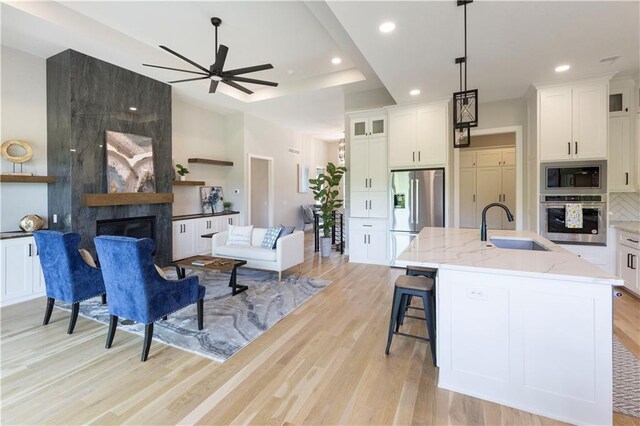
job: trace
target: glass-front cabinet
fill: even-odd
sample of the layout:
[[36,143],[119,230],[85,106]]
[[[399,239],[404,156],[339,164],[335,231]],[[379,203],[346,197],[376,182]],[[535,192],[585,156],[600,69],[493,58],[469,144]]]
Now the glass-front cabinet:
[[351,119],[350,128],[350,137],[352,140],[371,137],[372,136],[386,136],[386,116],[371,116],[361,118],[355,117]]

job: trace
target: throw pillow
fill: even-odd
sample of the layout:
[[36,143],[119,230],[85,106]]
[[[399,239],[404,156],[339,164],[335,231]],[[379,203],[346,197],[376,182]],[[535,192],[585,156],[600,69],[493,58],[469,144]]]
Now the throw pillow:
[[268,228],[264,238],[261,245],[262,247],[270,249],[275,249],[277,240],[280,235],[281,231],[284,227],[272,227]]
[[253,225],[247,226],[239,226],[229,225],[228,232],[228,237],[226,245],[247,245],[247,246],[251,244],[251,237],[253,229]]
[[87,250],[83,249],[79,249],[79,251],[80,255],[86,264],[94,268],[96,268],[96,264],[90,253]]
[[293,233],[295,229],[295,226],[289,227],[285,227],[284,225],[280,225],[282,228],[282,230],[279,236],[279,238],[280,238],[284,237]]

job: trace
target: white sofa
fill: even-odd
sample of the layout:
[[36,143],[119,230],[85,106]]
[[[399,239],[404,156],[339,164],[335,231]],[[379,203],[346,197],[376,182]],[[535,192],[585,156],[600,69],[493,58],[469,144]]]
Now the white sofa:
[[263,228],[254,228],[252,232],[251,245],[226,245],[228,236],[228,232],[221,232],[212,236],[212,255],[216,257],[238,259],[247,261],[246,267],[278,272],[278,278],[281,282],[282,271],[303,263],[304,261],[304,233],[301,231],[295,231],[291,234],[277,240],[275,249],[271,249],[260,247],[266,233],[267,229]]

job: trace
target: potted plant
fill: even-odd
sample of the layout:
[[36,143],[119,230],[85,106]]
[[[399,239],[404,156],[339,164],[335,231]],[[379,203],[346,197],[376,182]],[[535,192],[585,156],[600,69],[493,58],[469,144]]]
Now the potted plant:
[[309,179],[310,187],[313,193],[314,198],[319,205],[320,211],[320,216],[322,220],[321,256],[326,257],[330,255],[331,247],[331,232],[332,228],[335,224],[333,212],[343,206],[343,200],[337,198],[339,194],[338,187],[343,176],[346,171],[346,167],[340,166],[337,167],[331,162],[326,165],[325,172],[319,174],[317,178],[313,179]]
[[224,211],[227,212],[231,211],[232,203],[233,202],[228,201],[224,201],[223,203]]
[[189,172],[189,170],[185,167],[180,164],[176,164],[177,172],[179,176],[179,180],[181,181],[185,181],[186,180],[186,176]]

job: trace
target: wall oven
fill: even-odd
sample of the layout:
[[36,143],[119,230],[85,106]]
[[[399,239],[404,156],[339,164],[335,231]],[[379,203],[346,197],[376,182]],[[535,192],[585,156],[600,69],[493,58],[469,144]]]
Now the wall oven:
[[[607,240],[606,231],[606,203],[601,195],[565,195],[551,196],[541,196],[540,210],[541,230],[542,236],[554,242],[562,244],[573,244],[606,245]],[[565,223],[566,215],[565,206],[570,203],[580,205],[582,214],[582,227],[571,228]]]
[[606,194],[606,161],[592,161],[590,162],[573,162],[545,163],[541,164],[541,194],[546,194],[550,195],[559,194],[571,195],[586,194]]

